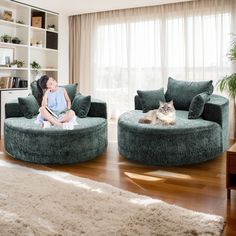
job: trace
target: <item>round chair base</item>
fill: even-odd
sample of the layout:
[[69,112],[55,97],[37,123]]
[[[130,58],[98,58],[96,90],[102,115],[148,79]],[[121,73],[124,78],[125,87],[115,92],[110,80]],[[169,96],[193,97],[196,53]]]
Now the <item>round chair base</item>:
[[160,125],[142,124],[138,123],[138,120],[145,115],[139,109],[122,114],[119,119],[118,124],[118,143],[119,153],[126,158],[130,160],[149,165],[171,166],[175,166],[198,163],[212,159],[222,152],[221,126],[217,123],[201,119],[189,120],[187,111],[176,111],[176,125],[170,126]]
[[103,152],[107,145],[107,119],[94,117],[81,118],[77,118],[78,125],[74,126],[74,130],[62,130],[64,129],[54,127],[46,129],[42,129],[40,126],[35,124],[35,119],[27,119],[23,117],[19,117],[15,118],[9,118],[5,120],[4,129],[4,136],[5,150],[13,157],[17,159],[40,164],[68,164],[87,161],[96,157]]

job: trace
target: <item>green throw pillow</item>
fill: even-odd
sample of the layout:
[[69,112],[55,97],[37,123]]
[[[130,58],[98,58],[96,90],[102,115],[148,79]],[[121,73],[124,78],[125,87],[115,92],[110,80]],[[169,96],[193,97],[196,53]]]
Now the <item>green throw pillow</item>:
[[165,102],[164,89],[162,88],[158,90],[148,90],[144,91],[138,90],[137,92],[139,96],[142,106],[143,113],[144,112],[149,112],[147,111],[159,108],[159,101]]
[[34,81],[30,84],[31,88],[32,94],[37,100],[37,83],[38,82]]
[[201,93],[197,95],[192,99],[190,106],[188,116],[189,119],[195,119],[199,118],[202,114],[204,110],[205,103],[210,100],[210,95],[209,95],[206,93]]
[[87,116],[90,109],[91,103],[91,96],[83,96],[79,94],[78,96],[77,94],[72,103],[71,109],[72,108],[77,116],[81,118],[85,118]]
[[18,100],[20,108],[21,111],[26,118],[31,119],[31,118],[39,113],[39,107],[38,103],[36,99],[33,95],[29,95],[28,97],[19,97]]
[[71,103],[72,103],[76,95],[77,89],[77,85],[78,85],[76,82],[75,84],[71,84],[60,86],[61,87],[65,88],[71,101]]
[[213,93],[213,89],[212,80],[210,81],[206,81],[192,82],[175,80],[171,78],[168,79],[168,83],[167,90],[165,96],[166,97],[166,101],[170,101],[173,100],[175,108],[178,110],[184,110],[188,111],[190,106],[190,104],[193,98],[194,97],[199,94],[204,92],[210,95]]

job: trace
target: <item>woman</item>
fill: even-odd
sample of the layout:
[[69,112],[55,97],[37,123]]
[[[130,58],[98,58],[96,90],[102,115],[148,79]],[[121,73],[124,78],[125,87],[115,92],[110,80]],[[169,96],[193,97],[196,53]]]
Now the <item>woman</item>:
[[[37,95],[38,103],[42,105],[39,110],[40,114],[38,116],[37,121],[43,124],[43,128],[47,128],[53,125],[67,129],[73,129],[73,125],[76,124],[76,117],[74,111],[71,110],[71,102],[66,90],[63,88],[57,86],[57,82],[54,78],[43,75],[37,82]],[[53,114],[54,112],[57,116],[57,119]]]

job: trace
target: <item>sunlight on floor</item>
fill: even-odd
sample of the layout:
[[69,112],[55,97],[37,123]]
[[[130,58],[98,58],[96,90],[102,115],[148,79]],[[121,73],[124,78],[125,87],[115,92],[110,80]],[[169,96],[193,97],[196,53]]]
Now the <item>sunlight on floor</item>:
[[151,204],[161,203],[162,201],[157,199],[147,198],[144,199],[140,198],[133,198],[128,201],[135,204],[147,206]]
[[50,177],[54,179],[64,183],[73,185],[77,187],[83,188],[91,191],[92,192],[104,193],[103,192],[100,188],[94,188],[85,183],[79,181],[73,180],[70,178],[73,177],[69,174],[62,172],[55,172],[57,171],[51,172],[38,170],[34,170],[32,169],[33,172]]
[[153,171],[144,173],[144,174],[154,176],[170,178],[186,179],[191,179],[193,178],[189,175],[183,174],[173,172],[158,170],[157,171]]
[[49,172],[49,171],[38,170],[26,167],[21,166],[16,164],[12,164],[5,161],[0,160],[0,166],[5,167],[11,168],[15,168],[29,171],[30,172],[46,176],[58,181],[68,184],[74,185],[74,186],[86,189],[91,191],[92,192],[104,193],[101,188],[97,188],[92,186],[89,186],[88,184],[78,181],[72,179],[73,177],[73,176],[69,174],[64,172],[52,171]]
[[135,179],[147,181],[161,181],[164,179],[155,177],[143,175],[129,172],[124,172],[124,174],[130,178]]

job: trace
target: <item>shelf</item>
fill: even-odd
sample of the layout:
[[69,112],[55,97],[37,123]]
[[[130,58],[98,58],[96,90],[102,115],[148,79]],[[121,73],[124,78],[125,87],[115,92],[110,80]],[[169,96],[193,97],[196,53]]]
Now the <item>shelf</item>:
[[32,30],[41,31],[45,32],[45,31],[54,33],[58,34],[58,31],[54,30],[51,30],[37,27],[30,26],[31,31]]
[[0,70],[28,70],[28,68],[22,68],[24,67],[20,68],[16,68],[6,67],[0,67]]
[[3,26],[7,25],[13,27],[23,27],[28,28],[28,25],[24,24],[16,23],[17,22],[8,21],[0,19],[0,25],[5,25]]
[[[42,69],[38,69],[38,71],[53,71],[57,72],[59,70],[55,68],[56,69],[52,68],[40,68]],[[32,68],[31,71],[34,71]]]
[[31,30],[42,31],[46,31],[46,29],[44,28],[35,27],[31,26],[31,28],[30,26]]
[[55,49],[51,49],[43,47],[30,46],[31,49],[41,50],[50,51],[57,52],[59,51]]
[[0,46],[4,46],[9,47],[9,46],[16,47],[23,47],[27,48],[29,46],[24,44],[20,44],[8,43],[0,42]]
[[58,34],[58,31],[54,30],[52,30],[46,29],[46,31]]
[[28,90],[28,88],[11,88],[1,89],[0,87],[0,91],[6,91],[19,90]]

